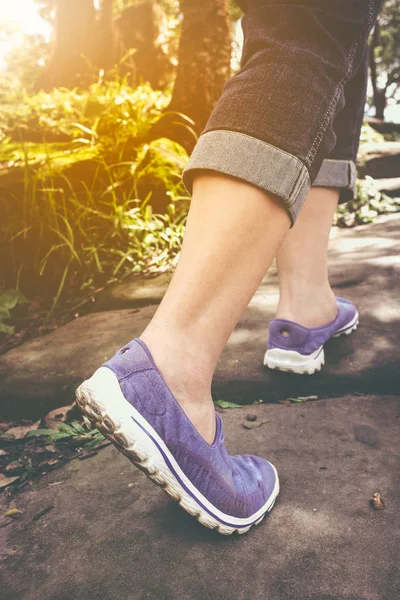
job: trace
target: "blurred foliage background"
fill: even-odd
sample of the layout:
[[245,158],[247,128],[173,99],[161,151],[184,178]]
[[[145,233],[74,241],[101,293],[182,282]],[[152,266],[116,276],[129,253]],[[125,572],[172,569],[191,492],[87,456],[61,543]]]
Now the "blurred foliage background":
[[[0,8],[0,214],[0,337],[14,332],[11,317],[22,319],[25,329],[36,319],[39,329],[58,315],[72,315],[75,309],[98,290],[133,273],[146,274],[174,268],[179,253],[189,201],[181,180],[181,171],[227,79],[240,65],[240,8],[231,0],[92,0],[15,0],[12,13]],[[385,113],[394,110],[400,99],[400,9],[397,0],[388,0],[370,40],[370,81],[367,113],[378,118],[363,128],[362,141],[368,144],[397,143],[400,129],[384,122]],[[364,172],[357,199],[338,208],[337,225],[348,226],[372,220],[378,213],[399,210],[399,198],[385,195]],[[24,16],[17,11],[34,10],[40,25],[34,30],[22,27]]]

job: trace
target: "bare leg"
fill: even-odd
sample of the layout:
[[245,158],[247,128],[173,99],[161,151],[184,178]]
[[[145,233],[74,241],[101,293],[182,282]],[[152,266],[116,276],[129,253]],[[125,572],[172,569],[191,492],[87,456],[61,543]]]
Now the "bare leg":
[[273,260],[281,243],[290,228],[289,217],[283,205],[276,197],[242,181],[211,172],[203,172],[195,178],[192,200],[180,259],[170,285],[154,317],[141,336],[149,348],[157,365],[174,395],[192,422],[207,441],[212,442],[215,435],[215,419],[211,393],[211,381],[218,360],[226,342]]
[[329,284],[327,262],[327,250],[330,230],[339,195],[338,189],[322,187],[313,187],[309,192],[298,219],[286,237],[277,255],[280,291],[280,296],[277,314],[277,318],[282,318],[294,321],[306,327],[317,327],[326,324],[335,318],[337,311],[335,296]]

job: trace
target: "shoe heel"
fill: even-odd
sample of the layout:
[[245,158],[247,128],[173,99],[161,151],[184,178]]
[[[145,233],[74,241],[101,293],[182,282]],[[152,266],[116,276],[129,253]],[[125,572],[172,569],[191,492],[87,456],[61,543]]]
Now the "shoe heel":
[[303,355],[295,351],[282,349],[278,348],[268,349],[264,356],[264,365],[273,370],[277,370],[297,374],[313,374],[316,372],[320,371],[325,362],[324,349],[321,347],[311,355]]

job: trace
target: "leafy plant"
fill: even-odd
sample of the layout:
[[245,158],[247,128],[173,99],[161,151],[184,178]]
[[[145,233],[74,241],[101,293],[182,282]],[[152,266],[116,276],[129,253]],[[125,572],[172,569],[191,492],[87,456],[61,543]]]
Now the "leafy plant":
[[14,289],[9,289],[0,294],[0,332],[8,334],[13,333],[14,329],[12,325],[5,324],[3,321],[11,318],[11,310],[15,308],[18,304],[22,304],[28,302],[28,301],[18,290]]
[[99,449],[110,444],[97,429],[92,429],[88,421],[80,422],[75,420],[69,423],[61,422],[54,422],[50,428],[29,429],[22,437],[16,430],[21,428],[12,428],[0,435],[0,442],[7,448],[7,452],[0,456],[0,489],[10,486],[10,491],[19,489],[32,479],[40,475],[44,472],[68,461],[76,458],[81,459],[89,457]]
[[220,408],[224,409],[233,408],[243,408],[243,406],[229,401],[219,400],[214,400],[214,404]]
[[75,141],[75,145],[93,143],[103,148],[116,143],[118,147],[130,140],[143,137],[158,118],[170,99],[168,94],[154,90],[148,84],[132,88],[127,84],[125,79],[116,78],[113,82],[100,79],[86,90],[76,89],[56,88],[49,92],[39,92],[33,95],[22,89],[10,88],[8,97],[4,98],[0,112],[0,139],[10,138],[14,142],[28,141],[32,142]]
[[350,227],[356,225],[370,223],[380,214],[395,212],[400,211],[400,198],[392,198],[379,191],[373,178],[368,176],[363,180],[357,180],[357,198],[338,206],[335,218],[335,224],[341,227]]
[[362,125],[360,136],[360,144],[369,143],[373,142],[374,143],[381,143],[385,141],[384,136],[372,128],[367,122]]
[[68,440],[85,447],[86,450],[90,450],[94,448],[99,444],[105,440],[104,436],[96,429],[91,429],[83,425],[77,421],[73,421],[70,423],[58,423],[56,429],[46,428],[37,429],[26,432],[25,438],[40,437],[45,437],[48,441],[55,442]]
[[146,136],[169,100],[168,96],[145,85],[132,90],[124,81],[117,80],[110,82],[97,81],[88,91],[59,89],[33,96],[16,90],[11,103],[0,108],[0,135],[3,139],[0,155],[0,182],[4,191],[0,200],[0,251],[9,255],[6,282],[8,286],[19,276],[21,288],[29,295],[39,287],[48,304],[50,314],[60,302],[65,304],[68,299],[134,273],[162,270],[172,267],[180,248],[188,205],[188,200],[180,176],[188,157],[183,148],[171,140],[164,138],[148,142]]

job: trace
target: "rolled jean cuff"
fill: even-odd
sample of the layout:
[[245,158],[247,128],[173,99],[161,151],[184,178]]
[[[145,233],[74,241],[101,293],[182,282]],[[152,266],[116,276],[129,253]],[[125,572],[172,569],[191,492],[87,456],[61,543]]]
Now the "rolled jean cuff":
[[188,192],[192,192],[193,175],[196,170],[212,170],[241,179],[281,198],[288,211],[293,225],[299,213],[311,185],[309,173],[304,164],[295,156],[265,142],[244,133],[226,130],[212,130],[201,135],[183,172],[183,182]]
[[340,189],[340,195],[339,202],[342,203],[354,199],[356,196],[356,164],[351,160],[329,159],[324,159],[317,175],[312,184],[314,186],[338,188]]

